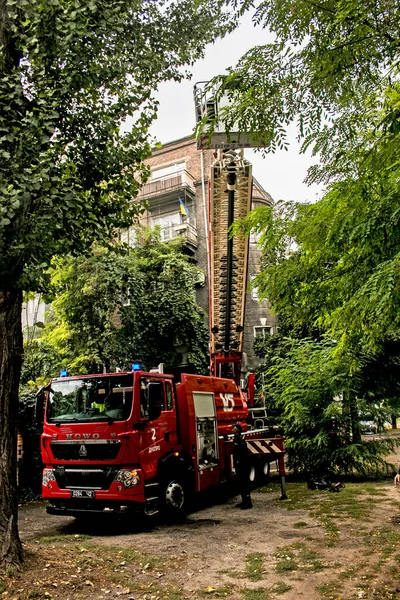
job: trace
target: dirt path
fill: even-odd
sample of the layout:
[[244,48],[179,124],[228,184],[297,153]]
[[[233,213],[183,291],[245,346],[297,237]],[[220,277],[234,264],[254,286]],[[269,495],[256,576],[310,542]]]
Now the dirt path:
[[[400,490],[388,481],[358,488],[356,484],[348,486],[339,494],[312,492],[303,484],[288,485],[289,501],[280,502],[278,485],[253,492],[254,510],[242,511],[235,507],[238,498],[231,498],[223,504],[202,504],[182,522],[173,524],[156,523],[150,528],[140,528],[140,524],[120,524],[99,522],[83,526],[72,519],[46,515],[44,503],[34,503],[20,508],[20,533],[29,550],[41,545],[44,538],[53,538],[54,544],[47,552],[51,563],[51,549],[66,548],[65,541],[83,533],[91,536],[90,547],[96,546],[99,553],[110,546],[166,559],[160,572],[150,574],[164,590],[148,594],[145,566],[141,563],[137,581],[146,591],[132,591],[133,570],[122,561],[115,569],[120,575],[120,583],[104,587],[104,582],[94,583],[84,591],[55,589],[43,596],[16,596],[16,598],[100,599],[122,596],[144,600],[228,597],[239,600],[269,600],[279,596],[286,600],[305,598],[309,600],[368,598],[374,599],[399,597],[400,528],[399,522]],[[171,595],[171,585],[178,595]]]

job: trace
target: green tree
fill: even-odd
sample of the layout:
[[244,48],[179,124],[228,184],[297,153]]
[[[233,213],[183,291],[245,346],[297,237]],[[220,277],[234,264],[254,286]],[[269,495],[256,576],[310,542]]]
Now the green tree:
[[218,117],[225,116],[228,129],[237,122],[240,131],[251,131],[268,152],[287,146],[287,128],[290,123],[296,124],[299,137],[307,145],[314,143],[314,150],[319,152],[323,163],[330,160],[334,151],[343,153],[344,147],[352,149],[357,142],[357,135],[370,120],[371,114],[381,108],[384,92],[388,89],[390,94],[397,80],[400,47],[398,26],[399,0],[387,2],[352,0],[324,1],[316,3],[305,0],[261,0],[255,9],[252,0],[226,0],[227,4],[235,7],[240,12],[253,11],[253,22],[264,27],[275,41],[250,49],[227,74],[215,78],[213,82],[219,86],[218,95],[227,94],[233,102],[223,108]]
[[54,299],[52,306],[55,319],[46,324],[41,341],[54,349],[63,360],[62,365],[73,374],[84,372],[102,372],[104,367],[108,370],[117,367],[129,370],[131,362],[140,362],[146,370],[164,362],[169,369],[178,368],[182,363],[184,353],[187,357],[185,371],[201,372],[206,373],[208,364],[208,333],[203,312],[196,303],[195,286],[200,274],[199,269],[189,262],[188,256],[184,254],[181,240],[172,240],[167,243],[161,242],[159,232],[148,231],[141,245],[127,251],[122,249],[107,250],[98,248],[89,256],[60,260],[52,276]]
[[[318,376],[327,369],[352,383],[344,387],[343,409],[350,417],[353,440],[358,438],[357,412],[369,402],[375,404],[388,399],[396,407],[397,400],[380,378],[373,383],[369,374],[382,367],[388,373],[398,354],[395,342],[399,334],[399,192],[400,90],[398,82],[399,48],[399,3],[362,2],[358,0],[313,3],[287,1],[260,2],[254,19],[275,35],[273,43],[250,50],[227,75],[216,78],[220,95],[226,93],[233,102],[222,111],[229,129],[237,121],[241,131],[252,131],[268,152],[287,147],[287,127],[294,122],[304,150],[310,146],[319,163],[309,170],[307,181],[323,183],[328,187],[324,197],[312,206],[280,201],[273,209],[260,209],[249,216],[246,226],[260,232],[264,269],[254,283],[293,330],[293,337],[313,336],[299,348],[284,342],[277,354],[282,375],[274,368],[269,369],[269,385],[275,389],[276,402],[285,389],[282,378],[306,389],[307,382],[320,381],[321,391],[315,390],[314,404],[323,405],[319,399],[323,389],[329,403],[335,392],[330,383],[329,371],[321,381]],[[305,360],[305,351],[310,353],[309,368],[299,370],[299,355]],[[319,347],[327,339],[336,340],[329,353]],[[234,5],[243,11],[250,7],[250,2],[237,0]],[[294,406],[287,394],[283,410]],[[306,394],[303,401],[313,406],[312,398]],[[297,442],[306,447],[307,435]],[[323,427],[325,412],[318,416]],[[339,454],[332,450],[331,454],[338,461]],[[395,390],[399,382],[391,378]]]
[[[324,199],[313,205],[301,205],[294,202],[279,203],[273,210],[259,210],[247,221],[263,235],[265,273],[257,283],[273,302],[278,313],[291,319],[293,326],[326,332],[345,346],[360,343],[364,350],[376,351],[388,336],[397,335],[398,326],[399,170],[398,159],[400,140],[400,89],[398,81],[400,42],[398,27],[399,2],[380,3],[374,0],[365,3],[358,0],[315,3],[286,1],[260,2],[253,18],[275,35],[274,43],[250,50],[228,74],[215,79],[220,86],[219,94],[227,93],[233,103],[224,109],[230,126],[235,120],[243,131],[254,131],[264,143],[268,152],[284,146],[287,126],[295,121],[304,149],[311,145],[320,163],[309,170],[308,181],[325,182],[328,187]],[[234,0],[230,3],[242,10],[250,9],[251,3],[246,0]]]
[[279,411],[278,421],[284,430],[289,459],[289,468],[310,476],[331,475],[356,472],[364,474],[373,472],[385,465],[384,457],[394,446],[394,440],[389,438],[377,441],[361,442],[357,416],[352,413],[352,404],[350,399],[355,397],[360,388],[360,374],[351,374],[348,356],[339,358],[335,350],[336,344],[328,340],[315,341],[310,339],[296,340],[287,339],[285,343],[286,350],[273,358],[266,374],[267,383],[266,388],[270,397]]
[[[129,224],[138,209],[128,203],[144,179],[142,161],[150,152],[146,131],[156,112],[152,92],[162,80],[183,78],[181,67],[201,56],[206,43],[225,33],[232,25],[232,20],[221,9],[219,1],[178,0],[174,2],[147,0],[119,0],[115,2],[104,0],[0,0],[0,378],[0,562],[20,564],[22,555],[17,527],[15,415],[22,354],[22,338],[20,321],[22,290],[39,290],[45,285],[44,276],[53,255],[80,254],[94,242],[105,243],[113,234],[114,227]],[[121,126],[129,116],[132,120],[130,133],[122,133]]]
[[[398,353],[398,276],[396,264],[399,242],[395,222],[399,205],[393,180],[383,168],[382,155],[391,162],[384,135],[362,163],[363,177],[353,178],[332,185],[330,191],[315,205],[301,205],[280,202],[273,209],[260,210],[249,216],[247,225],[261,231],[260,241],[263,251],[264,268],[255,282],[259,290],[270,299],[275,309],[290,326],[288,333],[292,338],[313,335],[314,342],[308,341],[307,349],[312,348],[324,334],[337,341],[331,352],[322,355],[332,373],[344,375],[352,383],[343,389],[342,409],[350,418],[346,428],[342,428],[338,437],[344,444],[339,453],[331,451],[330,461],[334,461],[345,455],[346,447],[355,449],[348,457],[349,463],[361,468],[363,463],[354,463],[359,451],[364,453],[364,445],[360,444],[359,416],[362,411],[374,412],[378,420],[383,418],[383,408],[389,405],[395,415],[400,378],[396,368]],[[318,378],[323,372],[318,361],[309,360],[307,371],[298,370],[298,349],[284,343],[277,353],[284,354],[279,364],[283,371],[280,375],[276,368],[266,372],[267,395],[279,404],[277,390],[283,392],[284,387],[275,385],[290,371],[300,387],[310,390],[310,382],[316,378],[328,397],[333,398],[328,375]],[[294,448],[290,413],[284,409],[283,423],[286,433],[292,441],[288,444],[291,454]],[[306,428],[304,436],[299,434],[300,427],[297,432],[296,453],[311,447],[306,442],[309,432]],[[370,461],[378,447],[367,443]],[[292,403],[287,393],[282,401],[290,407]],[[313,401],[321,407],[319,395],[315,393]],[[325,416],[321,413],[319,426],[323,426]],[[348,429],[352,436],[345,435]]]
[[[158,230],[137,233],[143,243],[134,249],[114,248],[110,250],[96,247],[91,255],[57,260],[57,265],[53,267],[51,281],[52,303],[44,324],[36,334],[25,341],[20,390],[19,430],[24,435],[24,447],[28,450],[19,466],[19,498],[39,493],[41,471],[38,426],[34,419],[35,393],[62,369],[67,369],[70,374],[97,373],[118,368],[131,369],[131,362],[140,362],[144,370],[163,362],[168,372],[185,371],[208,374],[208,330],[205,324],[205,315],[196,302],[195,287],[202,274],[185,253],[180,238],[163,244]],[[182,367],[183,354],[188,358]]]

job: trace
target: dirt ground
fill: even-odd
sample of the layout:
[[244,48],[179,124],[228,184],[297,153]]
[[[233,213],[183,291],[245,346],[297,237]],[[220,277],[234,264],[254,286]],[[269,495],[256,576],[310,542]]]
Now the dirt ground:
[[[237,508],[238,497],[225,498],[223,503],[214,496],[203,498],[186,518],[177,523],[109,522],[80,523],[70,518],[46,515],[44,502],[32,503],[20,507],[20,532],[27,558],[21,574],[0,579],[0,597],[18,600],[38,598],[64,600],[122,598],[138,600],[177,600],[226,597],[235,600],[294,600],[298,598],[338,600],[400,598],[400,490],[389,477],[385,481],[349,483],[338,493],[307,490],[306,484],[287,481],[288,501],[279,502],[280,488],[278,480],[252,493],[254,508],[245,512]],[[397,464],[399,454],[390,458]]]

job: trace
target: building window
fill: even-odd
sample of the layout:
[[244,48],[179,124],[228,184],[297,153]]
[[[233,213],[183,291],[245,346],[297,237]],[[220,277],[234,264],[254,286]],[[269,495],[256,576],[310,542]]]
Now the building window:
[[273,332],[272,327],[268,326],[255,326],[254,329],[254,336],[255,338],[260,337],[266,337],[272,335]]
[[178,210],[177,212],[158,216],[152,216],[152,223],[153,227],[160,226],[161,233],[161,237],[162,241],[167,241],[175,237],[176,237],[175,226],[181,224],[181,214]]
[[155,181],[153,180],[168,178],[176,176],[177,174],[185,171],[186,164],[184,160],[181,162],[175,163],[170,165],[152,169],[150,176],[150,181]]
[[[258,287],[254,287],[252,286],[251,289],[251,298],[256,301],[258,302],[259,300]],[[256,275],[255,274],[250,276],[250,280],[251,284],[252,284],[254,279],[255,279]]]
[[130,227],[129,229],[120,230],[120,242],[130,247],[130,248],[134,248],[136,245],[137,237],[137,233],[135,228],[134,227]]

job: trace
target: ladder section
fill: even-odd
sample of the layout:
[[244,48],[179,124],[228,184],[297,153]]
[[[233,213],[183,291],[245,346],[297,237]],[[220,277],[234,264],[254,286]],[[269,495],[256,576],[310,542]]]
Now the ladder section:
[[211,348],[212,356],[220,353],[226,356],[233,352],[241,354],[243,343],[244,319],[248,255],[248,236],[236,236],[230,239],[229,229],[233,221],[244,218],[251,209],[252,181],[252,173],[251,164],[243,158],[243,151],[218,151],[217,156],[211,168],[210,193],[210,253],[211,279],[210,302]]

